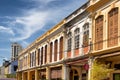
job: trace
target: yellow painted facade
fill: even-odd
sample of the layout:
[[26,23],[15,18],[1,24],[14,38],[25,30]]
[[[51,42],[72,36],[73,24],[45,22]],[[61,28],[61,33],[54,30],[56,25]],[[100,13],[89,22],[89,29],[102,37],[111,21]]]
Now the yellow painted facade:
[[[114,71],[110,73],[111,77],[108,77],[108,80],[119,80],[120,78],[120,36],[120,6],[120,1],[118,0],[90,0],[82,6],[77,10],[71,14],[55,26],[49,30],[44,34],[38,38],[19,54],[18,63],[17,80],[62,80],[60,79],[67,80],[91,80],[91,75],[90,77],[92,66],[94,60],[100,59],[106,63],[110,63],[110,68],[114,69]],[[111,30],[110,25],[109,13],[115,9],[116,7],[118,10],[118,16],[117,20],[118,24],[118,28],[116,29],[117,28],[113,29],[117,32],[118,32],[117,38],[117,42],[113,42],[116,44],[118,45],[114,45],[113,43],[109,43],[110,40],[113,40],[109,38],[109,34]],[[101,26],[97,25],[97,19],[101,18],[101,16],[103,16],[101,20],[99,21],[102,21],[102,28],[100,29]],[[102,35],[104,36],[100,37],[101,41],[99,42],[98,36],[100,36]],[[102,32],[98,31],[96,30],[101,30]],[[86,35],[87,31],[89,33]],[[79,37],[77,36],[75,35],[79,35]],[[109,46],[109,44],[113,45]],[[78,34],[76,33],[79,32]],[[113,38],[114,39],[114,35]]]

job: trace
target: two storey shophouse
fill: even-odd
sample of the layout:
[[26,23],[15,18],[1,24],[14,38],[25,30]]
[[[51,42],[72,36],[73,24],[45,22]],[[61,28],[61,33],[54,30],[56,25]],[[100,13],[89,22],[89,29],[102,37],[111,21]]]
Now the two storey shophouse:
[[64,58],[64,54],[63,56],[64,50],[63,52],[64,48],[64,32],[63,25],[65,22],[64,20],[62,21],[54,27],[51,29],[47,31],[47,32],[37,39],[30,45],[25,49],[21,52],[21,55],[20,53],[18,60],[19,58],[18,65],[19,65],[17,75],[17,80],[46,80],[46,79],[51,80],[57,80],[55,79],[59,80],[64,79],[64,74],[63,76],[64,71],[63,67],[62,62]]
[[89,76],[89,56],[91,49],[90,45],[91,35],[91,21],[89,12],[86,10],[89,5],[89,2],[86,3],[82,6],[67,17],[64,19],[66,20],[65,29],[66,33],[65,31],[65,54],[64,52],[65,58],[65,63],[67,67],[67,75],[65,76],[69,76],[64,80],[87,80]]
[[107,79],[110,80],[120,80],[120,0],[90,0],[90,4],[88,8],[87,7],[87,11],[89,11],[91,15],[92,23],[92,40],[93,48],[91,54],[93,60],[91,61],[97,60],[102,63],[108,64],[110,65],[109,68],[114,70],[111,72],[111,76],[110,74]]
[[67,17],[57,25],[51,29],[47,31],[47,32],[37,39],[30,45],[19,54],[18,71],[17,75],[18,80],[37,80],[41,79],[58,80],[62,79],[67,80],[85,80],[90,79],[90,71],[92,67],[91,63],[93,62],[91,61],[98,60],[106,64],[110,64],[110,69],[111,67],[114,71],[111,72],[111,76],[108,76],[108,79],[113,80],[119,80],[120,78],[120,48],[120,37],[119,39],[120,33],[120,23],[119,19],[120,15],[119,10],[120,12],[120,1],[118,0],[89,0],[89,1]]

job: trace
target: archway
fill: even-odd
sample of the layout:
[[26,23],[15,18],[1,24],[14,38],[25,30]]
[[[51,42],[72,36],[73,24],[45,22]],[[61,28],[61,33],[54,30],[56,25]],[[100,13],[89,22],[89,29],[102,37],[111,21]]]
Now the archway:
[[79,80],[79,76],[77,70],[73,69],[70,71],[70,80]]

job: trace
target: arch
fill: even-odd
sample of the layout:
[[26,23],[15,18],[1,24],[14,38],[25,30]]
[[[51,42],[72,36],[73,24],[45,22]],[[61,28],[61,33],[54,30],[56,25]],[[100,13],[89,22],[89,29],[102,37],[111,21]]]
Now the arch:
[[70,51],[71,51],[72,43],[72,32],[69,32],[68,35],[67,46],[67,50]]
[[76,69],[72,69],[70,72],[70,80],[79,80],[79,78],[78,71]]
[[57,60],[58,48],[58,40],[55,40],[54,49],[54,61],[58,61]]
[[78,34],[80,31],[79,27],[78,29],[77,27],[74,31],[74,34]]
[[47,45],[45,45],[45,64],[47,61]]
[[41,49],[41,66],[43,63],[43,46]]
[[78,38],[80,38],[80,34],[78,33],[80,33],[80,29],[78,28],[76,28],[74,32],[75,38],[74,37],[75,40],[75,44],[74,42],[75,46],[75,49],[78,49],[79,47],[79,43],[80,39]]
[[95,50],[99,50],[103,48],[103,26],[104,16],[103,15],[99,15],[95,20]]
[[50,62],[52,62],[52,58],[53,46],[53,42],[51,42],[50,45]]
[[112,9],[108,12],[108,47],[116,46],[118,43],[118,7],[116,7]]
[[60,37],[59,50],[60,48],[59,52],[60,50],[59,55],[59,59],[61,60],[63,56],[63,44],[64,40],[63,42],[63,37],[64,36]]
[[84,24],[83,27],[83,47],[87,47],[89,43],[89,23],[88,22]]

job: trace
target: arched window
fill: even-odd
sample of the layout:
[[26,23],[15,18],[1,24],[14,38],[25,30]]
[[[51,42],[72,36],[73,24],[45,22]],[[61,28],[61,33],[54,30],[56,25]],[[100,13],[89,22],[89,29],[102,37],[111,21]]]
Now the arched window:
[[89,43],[89,23],[86,23],[83,27],[83,47],[87,47]]
[[62,59],[63,53],[63,37],[61,37],[60,40],[60,52],[59,53],[60,59]]
[[113,8],[108,14],[108,47],[110,47],[114,46],[118,44],[118,8]]
[[41,66],[43,63],[43,46],[41,49]]
[[98,16],[95,20],[95,50],[99,50],[103,48],[103,15]]
[[40,65],[40,49],[38,49],[38,65]]
[[74,32],[75,36],[74,40],[75,38],[75,49],[78,49],[79,47],[79,37],[80,39],[79,35],[80,31],[78,27]]
[[55,40],[54,51],[54,61],[57,61],[57,57],[58,47],[58,40]]
[[47,44],[45,47],[45,64],[47,61]]
[[68,34],[67,47],[68,51],[72,50],[71,49],[72,43],[72,33],[70,31]]
[[50,46],[50,62],[52,62],[52,55],[53,49],[52,51],[53,47],[53,43],[51,41]]

